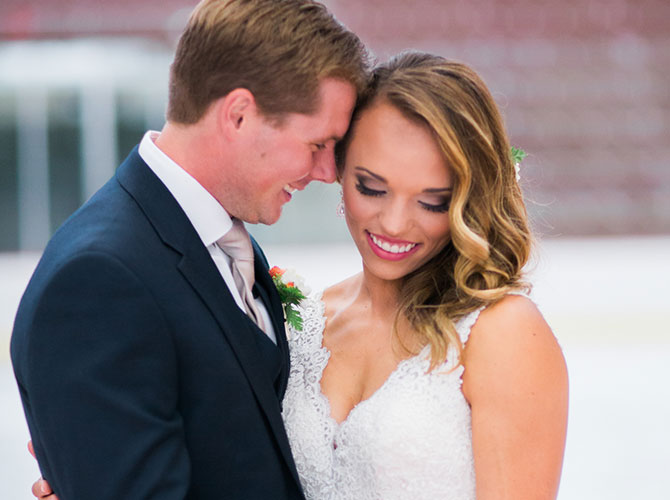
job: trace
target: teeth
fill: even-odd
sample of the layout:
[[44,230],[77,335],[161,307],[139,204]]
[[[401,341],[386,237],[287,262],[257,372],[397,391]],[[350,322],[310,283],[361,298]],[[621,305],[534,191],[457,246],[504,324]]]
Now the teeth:
[[297,189],[295,188],[294,188],[287,184],[288,185],[285,185],[283,189],[288,193],[291,194]]
[[394,254],[405,253],[409,251],[416,246],[416,244],[410,243],[406,245],[400,245],[394,244],[392,245],[386,241],[382,241],[370,233],[371,238],[376,245],[386,251]]

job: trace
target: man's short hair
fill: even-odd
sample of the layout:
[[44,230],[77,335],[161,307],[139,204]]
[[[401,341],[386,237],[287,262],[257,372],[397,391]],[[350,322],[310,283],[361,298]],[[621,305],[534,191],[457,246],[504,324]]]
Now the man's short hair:
[[198,122],[213,101],[226,95],[235,88],[246,88],[252,93],[261,112],[267,117],[279,120],[288,112],[309,114],[319,109],[318,92],[320,80],[329,77],[340,78],[353,84],[360,94],[365,87],[368,67],[368,57],[364,46],[357,36],[340,24],[322,4],[307,0],[202,0],[195,8],[179,41],[174,61],[171,67],[167,119],[177,123],[190,124]]

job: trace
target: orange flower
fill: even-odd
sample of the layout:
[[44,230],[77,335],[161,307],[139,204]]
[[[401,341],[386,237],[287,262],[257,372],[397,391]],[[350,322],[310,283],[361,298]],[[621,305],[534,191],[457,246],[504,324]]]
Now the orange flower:
[[295,287],[295,286],[294,282],[290,282],[285,285],[289,288],[291,288]]
[[269,271],[270,274],[273,278],[279,276],[283,275],[285,271],[277,266],[273,266]]

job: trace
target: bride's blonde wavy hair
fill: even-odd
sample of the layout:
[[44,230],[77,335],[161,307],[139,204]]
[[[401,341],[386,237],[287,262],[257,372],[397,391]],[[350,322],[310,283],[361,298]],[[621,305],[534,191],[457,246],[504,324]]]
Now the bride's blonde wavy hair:
[[[357,105],[350,130],[365,109],[380,101],[392,104],[409,119],[425,124],[432,132],[452,173],[453,184],[449,215],[451,240],[442,251],[428,262],[403,278],[398,316],[403,315],[418,334],[420,345],[431,345],[431,370],[445,360],[449,349],[454,346],[462,359],[463,346],[455,327],[456,320],[480,307],[494,303],[513,290],[529,290],[529,285],[522,281],[522,270],[529,257],[532,241],[526,211],[511,155],[510,146],[499,111],[485,84],[473,70],[466,66],[434,55],[410,52],[398,56],[374,69],[369,87]],[[336,147],[338,174],[342,175],[350,134]]]

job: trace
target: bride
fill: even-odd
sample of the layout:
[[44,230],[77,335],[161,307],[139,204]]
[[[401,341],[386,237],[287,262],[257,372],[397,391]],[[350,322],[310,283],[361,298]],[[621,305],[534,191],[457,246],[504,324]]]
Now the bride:
[[369,93],[357,107],[348,136],[339,147],[338,170],[347,224],[362,258],[363,271],[303,303],[304,330],[291,335],[291,372],[284,404],[284,420],[306,497],[313,500],[422,499],[550,499],[557,495],[565,440],[568,402],[566,365],[554,336],[526,292],[521,273],[532,245],[526,213],[500,114],[482,80],[468,67],[431,55],[405,54],[376,69]]
[[[565,442],[568,403],[566,366],[555,337],[527,293],[522,273],[532,247],[526,212],[501,117],[483,81],[468,67],[427,54],[409,53],[377,68],[366,97],[357,106],[348,135],[338,147],[338,171],[343,193],[343,212],[364,264],[362,272],[303,302],[304,330],[291,332],[291,371],[282,414],[307,500],[436,499],[520,500],[556,498]],[[37,489],[48,484],[39,480],[32,489],[36,497],[44,494]]]

